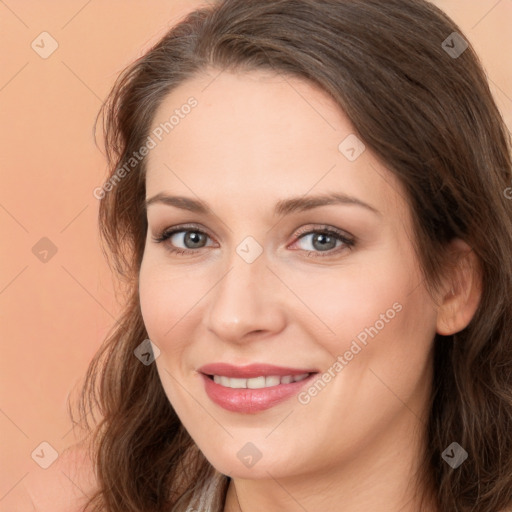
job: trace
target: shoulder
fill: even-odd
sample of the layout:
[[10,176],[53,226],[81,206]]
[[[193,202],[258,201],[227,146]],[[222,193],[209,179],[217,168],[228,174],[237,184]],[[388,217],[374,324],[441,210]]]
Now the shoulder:
[[[84,444],[77,444],[63,451],[55,462],[46,470],[38,468],[30,473],[23,481],[23,502],[27,512],[82,512],[84,506],[97,489],[97,485],[92,463]],[[25,509],[19,511],[25,512]]]

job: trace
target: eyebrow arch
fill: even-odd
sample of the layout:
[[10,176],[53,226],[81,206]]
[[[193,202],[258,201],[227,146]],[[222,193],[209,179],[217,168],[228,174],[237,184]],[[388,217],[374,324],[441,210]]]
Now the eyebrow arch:
[[[335,204],[352,205],[362,207],[378,215],[382,215],[377,209],[370,205],[355,197],[340,193],[330,193],[313,196],[303,196],[293,197],[281,200],[276,203],[274,211],[274,215],[279,216],[284,216],[296,212],[300,212],[323,206]],[[159,203],[205,215],[213,214],[211,208],[203,201],[181,196],[173,196],[162,193],[160,193],[145,201],[146,208],[155,203]]]
[[346,205],[353,205],[365,208],[380,216],[380,212],[376,208],[355,197],[340,193],[330,193],[313,196],[304,196],[294,197],[278,201],[275,207],[275,214],[279,216],[287,215],[295,212],[299,212],[308,210],[322,206],[337,204]]

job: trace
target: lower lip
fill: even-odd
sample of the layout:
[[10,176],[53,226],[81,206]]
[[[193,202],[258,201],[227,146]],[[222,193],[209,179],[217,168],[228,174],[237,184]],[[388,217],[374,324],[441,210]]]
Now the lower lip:
[[281,384],[274,386],[259,389],[239,388],[229,388],[216,383],[204,374],[201,374],[205,384],[205,390],[210,399],[218,405],[229,411],[249,414],[254,413],[268,409],[297,394],[301,388],[310,383],[316,374],[312,374],[308,377],[300,381],[287,384]]

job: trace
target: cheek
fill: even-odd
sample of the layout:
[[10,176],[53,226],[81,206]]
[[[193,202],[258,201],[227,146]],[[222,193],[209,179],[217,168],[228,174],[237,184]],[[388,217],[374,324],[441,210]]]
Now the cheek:
[[149,338],[158,346],[163,356],[157,359],[157,365],[165,365],[170,372],[178,371],[182,374],[192,371],[190,354],[194,352],[195,345],[194,340],[199,339],[198,330],[202,327],[201,323],[205,306],[208,300],[208,295],[218,278],[212,274],[212,270],[205,267],[192,270],[184,265],[172,265],[159,255],[149,251],[142,261],[139,277],[139,297],[142,316]]
[[372,264],[343,269],[338,278],[332,275],[303,277],[295,281],[297,295],[303,297],[305,302],[321,321],[311,315],[304,316],[312,320],[300,320],[304,329],[309,331],[311,339],[321,343],[328,354],[329,361],[333,364],[338,356],[342,356],[346,365],[350,367],[349,373],[357,380],[370,368],[381,371],[390,382],[397,379],[397,387],[407,390],[419,376],[427,363],[435,333],[436,313],[432,301],[423,284],[421,273],[414,259],[397,252],[372,260]]
[[[368,270],[365,279],[352,283],[347,291],[351,294],[338,301],[338,316],[331,320],[335,331],[340,334],[330,346],[330,352],[343,357],[345,383],[350,389],[350,393],[359,398],[360,403],[378,404],[374,396],[380,396],[380,406],[392,409],[397,395],[404,401],[417,393],[417,386],[428,374],[436,323],[436,311],[419,275],[412,266],[408,268],[402,258],[402,265],[390,266],[383,272]],[[343,385],[343,400],[348,391]]]
[[[302,315],[303,321],[327,334],[326,339],[332,339],[333,348],[344,340],[350,339],[371,326],[377,325],[378,331],[394,322],[397,318],[416,314],[422,316],[426,300],[422,294],[414,293],[416,289],[421,289],[421,275],[403,259],[394,258],[401,264],[380,262],[375,258],[369,265],[360,264],[347,267],[342,267],[338,270],[329,268],[329,272],[304,273],[286,276],[289,282],[293,282],[293,292],[304,301],[306,316]],[[407,314],[398,313],[402,309],[406,310]],[[318,338],[318,334],[312,338]]]
[[[142,262],[139,278],[139,289],[140,305],[143,319],[149,338],[164,352],[176,352],[181,350],[179,339],[175,334],[179,331],[180,326],[179,321],[196,300],[193,300],[199,292],[196,286],[192,286],[182,277],[174,277],[164,265],[154,264],[149,258]],[[173,340],[172,346],[168,341]]]
[[182,380],[183,373],[181,367],[186,358],[186,352],[189,345],[186,341],[188,337],[182,333],[188,319],[186,313],[197,300],[192,297],[194,287],[185,285],[187,280],[182,277],[173,277],[169,270],[157,262],[151,261],[151,256],[143,260],[139,276],[139,292],[141,312],[149,339],[160,349],[160,356],[154,361],[166,396],[183,423],[187,419],[182,417],[183,411],[187,411],[190,404],[177,383]]

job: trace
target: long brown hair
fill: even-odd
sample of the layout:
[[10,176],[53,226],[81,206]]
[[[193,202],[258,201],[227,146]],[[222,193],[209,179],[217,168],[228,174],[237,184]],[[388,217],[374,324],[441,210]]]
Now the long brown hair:
[[[156,109],[170,91],[207,69],[242,71],[263,69],[311,81],[331,96],[351,121],[361,139],[404,185],[414,220],[416,250],[430,291],[440,283],[448,241],[461,237],[474,251],[481,267],[482,293],[479,307],[468,327],[453,336],[436,336],[434,343],[434,377],[421,478],[442,512],[496,512],[509,505],[512,495],[512,205],[504,192],[512,183],[511,142],[509,133],[493,99],[479,59],[459,27],[437,7],[423,0],[221,0],[191,13],[120,75],[101,110],[109,175],[100,203],[100,228],[108,258],[125,285],[126,306],[123,314],[88,369],[80,402],[81,421],[91,434],[91,452],[100,488],[88,506],[111,512],[185,510],[209,483],[218,482],[212,510],[221,510],[229,479],[211,466],[185,431],[164,392],[154,364],[146,366],[133,356],[135,348],[148,337],[142,320],[138,294],[138,273],[143,254],[147,225],[143,202],[145,197],[145,159],[130,164],[120,176],[119,171],[146,142]],[[467,460],[454,471],[440,455],[455,440],[470,454]],[[86,415],[97,406],[101,417],[90,425]]]

